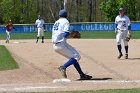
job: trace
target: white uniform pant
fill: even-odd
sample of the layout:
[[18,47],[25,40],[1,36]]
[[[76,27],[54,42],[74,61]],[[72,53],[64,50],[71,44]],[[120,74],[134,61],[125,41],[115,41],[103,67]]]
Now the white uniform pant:
[[8,40],[9,42],[10,38],[10,32],[6,30],[6,34],[7,34],[6,40]]
[[78,61],[80,60],[81,56],[80,55],[72,46],[65,42],[60,42],[62,43],[54,44],[53,46],[54,50],[58,53],[69,59],[73,57],[74,58]]
[[37,37],[44,36],[44,31],[43,27],[38,27],[38,33]]
[[118,32],[116,36],[116,41],[118,46],[119,45],[121,44],[121,41],[123,38],[124,46],[128,46],[128,41],[125,40],[126,36],[127,38],[128,32],[129,31],[122,31],[118,30]]

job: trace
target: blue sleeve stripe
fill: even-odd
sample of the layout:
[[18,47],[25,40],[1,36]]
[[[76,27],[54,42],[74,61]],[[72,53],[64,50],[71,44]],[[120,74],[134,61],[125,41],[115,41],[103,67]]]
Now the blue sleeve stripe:
[[64,36],[66,39],[69,35],[69,32],[64,32]]
[[44,29],[45,28],[45,24],[43,24]]
[[66,32],[70,32],[68,31],[63,31]]
[[115,24],[115,28],[117,28],[118,24]]
[[129,25],[128,28],[128,30],[131,30],[131,25]]

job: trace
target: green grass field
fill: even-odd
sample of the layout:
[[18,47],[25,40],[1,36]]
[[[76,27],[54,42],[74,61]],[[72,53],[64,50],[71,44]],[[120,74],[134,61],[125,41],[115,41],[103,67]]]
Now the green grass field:
[[[65,92],[67,91],[61,92],[49,92],[52,93],[140,93],[140,89],[113,89],[111,90],[101,90],[93,91],[95,90],[83,91],[70,91],[68,92],[69,91]],[[47,93],[49,93],[48,91]]]
[[[115,89],[113,90],[104,90],[92,91],[94,90],[86,91],[75,91],[71,92],[73,91],[67,92],[53,92],[54,93],[140,93],[140,89]],[[51,93],[52,93],[52,92],[51,92]]]
[[[140,89],[109,89],[107,90],[96,90],[95,92],[95,90],[81,91],[66,91],[52,92],[27,92],[30,93],[140,93]],[[25,91],[24,93],[26,93]],[[22,91],[22,93],[23,93],[23,92]]]
[[18,65],[13,58],[9,52],[6,48],[5,46],[1,45],[0,46],[0,71],[5,70],[9,70],[18,68]]
[[[103,32],[104,31],[99,31],[97,32],[81,32],[81,38],[86,39],[114,39],[116,35],[113,31]],[[37,33],[28,33],[14,34],[11,33],[11,39],[36,39],[36,37]],[[135,39],[140,39],[140,31],[132,31],[132,38]],[[45,32],[45,38],[50,39],[51,37],[51,32]],[[0,39],[3,40],[7,37],[6,36],[5,34],[0,34]]]

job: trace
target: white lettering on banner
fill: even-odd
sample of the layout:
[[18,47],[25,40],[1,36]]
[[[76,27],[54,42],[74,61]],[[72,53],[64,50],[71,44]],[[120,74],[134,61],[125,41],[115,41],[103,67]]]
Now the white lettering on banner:
[[113,30],[114,28],[113,29],[113,24],[82,24],[81,26],[81,30],[84,31],[94,31],[103,30],[101,31],[106,30]]
[[114,30],[114,25],[113,24],[109,24],[109,26],[110,30]]
[[104,24],[104,30],[109,30],[109,28],[107,24]]
[[98,29],[103,30],[103,26],[104,25],[100,24],[100,28]]
[[28,26],[23,26],[24,32],[28,31]]
[[81,30],[84,31],[85,31],[85,26],[84,28],[85,24],[82,24],[81,26]]
[[30,26],[30,32],[33,32],[34,30],[34,26]]
[[94,25],[91,25],[91,29],[89,30],[95,30]]
[[49,25],[47,26],[46,27],[47,32],[48,31],[52,31],[53,25]]
[[89,32],[91,30],[91,26],[92,25],[88,24],[87,23],[86,28]]
[[23,26],[23,31],[26,32],[33,32],[34,30],[34,26]]

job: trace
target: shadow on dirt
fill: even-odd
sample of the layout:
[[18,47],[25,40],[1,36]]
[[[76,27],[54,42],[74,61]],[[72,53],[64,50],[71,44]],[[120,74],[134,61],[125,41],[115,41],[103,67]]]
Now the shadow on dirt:
[[[87,80],[90,81],[88,80],[98,81],[111,80],[113,79],[111,78],[94,78],[90,79],[85,79],[83,80]],[[84,81],[80,79],[79,79],[76,81]]]
[[128,58],[128,60],[140,60],[140,58]]

